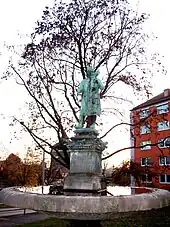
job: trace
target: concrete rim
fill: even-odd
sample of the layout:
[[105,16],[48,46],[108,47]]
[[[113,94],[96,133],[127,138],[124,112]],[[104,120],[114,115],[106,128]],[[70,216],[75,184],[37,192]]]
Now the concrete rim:
[[148,210],[161,208],[170,205],[170,192],[160,189],[146,188],[152,190],[152,193],[137,194],[135,195],[117,196],[59,196],[44,194],[46,195],[24,192],[20,191],[21,187],[12,187],[10,188],[6,188],[0,191],[0,201],[5,204],[11,206],[45,212],[49,214],[59,218],[72,219],[110,219],[114,214]]

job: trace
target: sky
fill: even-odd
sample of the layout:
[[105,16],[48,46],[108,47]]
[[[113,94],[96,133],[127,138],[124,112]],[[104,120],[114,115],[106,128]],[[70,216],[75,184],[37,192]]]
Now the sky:
[[[4,43],[11,45],[18,44],[23,40],[19,38],[18,33],[24,37],[32,32],[36,20],[40,18],[43,10],[46,5],[51,6],[54,0],[43,0],[39,1],[31,0],[6,0],[4,1],[0,1],[0,7],[1,11],[0,16],[0,27],[1,31],[0,40],[0,69],[1,75],[8,63],[8,55],[4,48]],[[170,74],[169,62],[170,44],[170,36],[169,27],[170,15],[169,10],[170,2],[167,0],[141,0],[133,2],[138,5],[138,12],[145,12],[150,14],[150,18],[144,27],[146,32],[153,32],[158,38],[151,43],[148,48],[152,49],[159,53],[163,56],[162,61],[167,71],[166,75],[156,73],[151,83],[153,87],[152,94],[154,96],[160,93],[165,89],[169,87],[170,89],[170,82],[169,78]],[[30,147],[31,140],[28,134],[20,134],[19,140],[13,139],[10,144],[10,139],[12,136],[15,129],[9,126],[10,120],[10,116],[17,114],[20,111],[24,109],[26,94],[25,90],[17,85],[14,80],[9,80],[4,82],[0,82],[0,97],[1,109],[0,114],[5,115],[5,118],[0,119],[1,128],[0,129],[0,146],[1,152],[0,157],[18,152],[22,157],[28,145]],[[114,149],[118,149],[129,145],[129,134],[121,129],[116,129],[113,135],[107,138],[110,143],[113,144]],[[116,156],[109,160],[109,165],[116,165],[129,158],[130,151]],[[146,100],[135,96],[131,93],[128,94],[133,101],[132,107]],[[128,119],[130,106],[125,107],[126,116]],[[25,42],[26,38],[24,38],[23,42]],[[116,137],[117,134],[122,135]]]

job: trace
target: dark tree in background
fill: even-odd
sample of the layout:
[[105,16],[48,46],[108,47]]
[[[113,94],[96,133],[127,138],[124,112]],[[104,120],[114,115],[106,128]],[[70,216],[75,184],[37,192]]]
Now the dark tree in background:
[[[52,8],[46,7],[41,20],[37,21],[36,26],[31,36],[31,41],[26,45],[21,58],[17,66],[11,64],[14,74],[12,75],[17,76],[17,82],[23,85],[32,99],[29,103],[29,118],[23,119],[16,119],[32,137],[39,148],[50,154],[62,165],[69,168],[69,157],[67,151],[67,141],[78,117],[78,112],[80,107],[79,100],[77,96],[77,88],[80,82],[86,75],[87,66],[90,65],[101,72],[101,78],[105,86],[102,95],[104,99],[109,100],[114,104],[114,91],[115,85],[119,86],[125,84],[136,92],[145,91],[148,96],[150,85],[150,78],[152,74],[151,67],[147,65],[148,61],[145,46],[148,37],[143,30],[143,25],[147,18],[145,14],[139,15],[133,11],[127,0],[72,0],[68,3],[56,0]],[[55,150],[57,154],[55,158],[51,150]],[[150,64],[155,59],[155,55],[149,61]]]
[[39,181],[39,178],[41,178],[41,167],[40,163],[37,163],[35,158],[34,161],[35,162],[29,162],[31,161],[25,159],[23,162],[20,158],[20,157],[12,153],[4,160],[1,160],[0,166],[1,168],[1,181],[6,181],[8,184],[8,186],[20,185],[25,186],[31,186],[40,185],[41,183],[41,181]]

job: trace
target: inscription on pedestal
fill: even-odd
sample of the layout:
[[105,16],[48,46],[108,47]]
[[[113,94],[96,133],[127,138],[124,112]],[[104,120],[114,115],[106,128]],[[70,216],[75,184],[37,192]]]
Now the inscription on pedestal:
[[70,173],[92,173],[101,174],[101,154],[100,154],[97,152],[81,152],[77,151],[75,152],[71,152],[70,155]]

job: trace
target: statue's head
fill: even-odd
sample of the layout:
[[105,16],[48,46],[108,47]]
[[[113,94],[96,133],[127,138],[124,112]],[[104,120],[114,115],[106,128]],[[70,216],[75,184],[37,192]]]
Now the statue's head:
[[97,77],[99,74],[99,72],[94,70],[90,65],[87,69],[87,77]]

